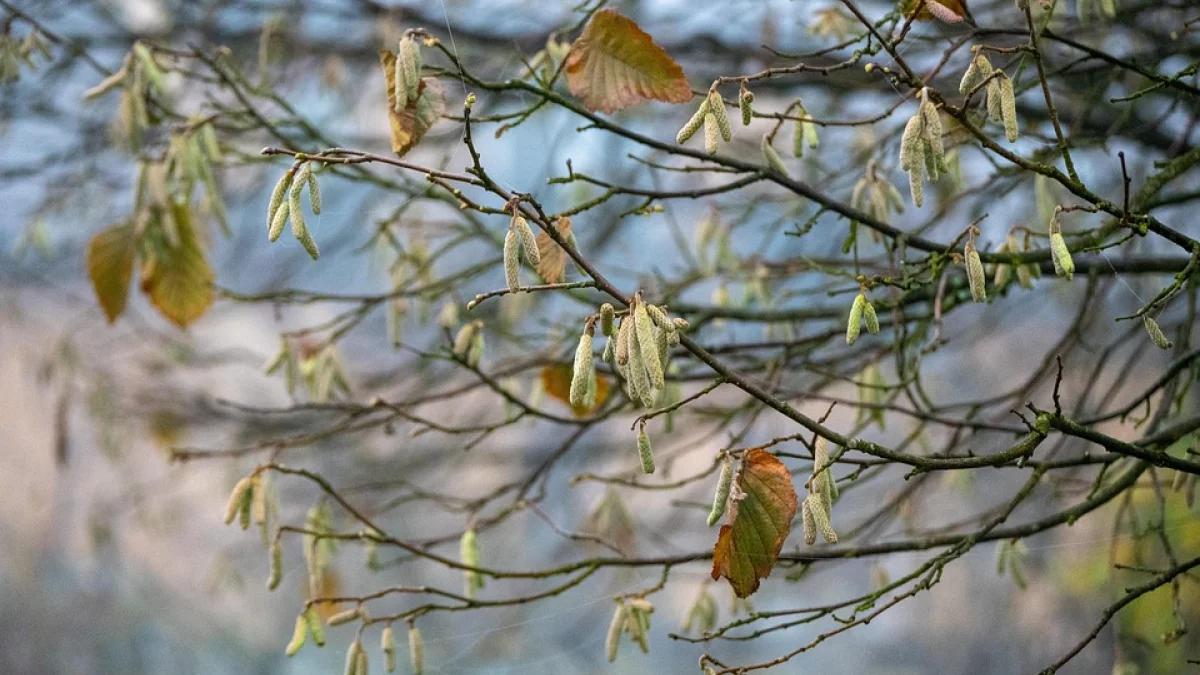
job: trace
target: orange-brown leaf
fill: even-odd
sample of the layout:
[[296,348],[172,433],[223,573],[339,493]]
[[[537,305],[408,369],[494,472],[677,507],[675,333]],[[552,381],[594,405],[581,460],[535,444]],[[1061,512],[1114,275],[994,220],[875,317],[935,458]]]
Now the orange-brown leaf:
[[[573,376],[573,366],[569,363],[546,365],[541,372],[541,379],[544,391],[550,396],[570,406],[570,387]],[[571,406],[576,417],[583,417],[599,409],[607,400],[610,394],[610,383],[608,378],[602,374],[597,373],[597,387],[595,404],[589,408],[578,406]]]
[[394,153],[400,156],[404,155],[419,143],[428,130],[437,122],[444,110],[444,95],[440,84],[436,79],[422,78],[419,87],[419,94],[416,100],[410,100],[405,108],[398,112],[395,109],[395,54],[383,49],[379,54],[380,62],[385,75],[388,113],[390,122],[390,140]]
[[714,550],[711,576],[715,580],[725,576],[738,597],[744,598],[758,590],[760,579],[768,576],[790,531],[791,524],[797,510],[798,500],[791,476],[785,465],[773,455],[761,449],[752,449],[744,455],[730,499],[726,524],[722,525]]
[[611,113],[650,99],[682,104],[691,100],[692,91],[681,67],[634,22],[612,9],[605,9],[595,14],[571,47],[566,62],[567,83],[570,90],[590,110]]
[[133,227],[129,225],[119,225],[96,234],[89,243],[87,253],[88,274],[99,303],[110,323],[114,322],[123,312],[126,307],[133,270],[136,247],[136,242]]
[[[543,230],[539,230],[536,236],[536,242],[540,258],[536,270],[546,283],[558,283],[563,282],[567,255],[565,250],[560,246]],[[561,217],[554,222],[555,230],[565,239],[570,239],[571,233],[571,226],[570,219],[566,217]]]

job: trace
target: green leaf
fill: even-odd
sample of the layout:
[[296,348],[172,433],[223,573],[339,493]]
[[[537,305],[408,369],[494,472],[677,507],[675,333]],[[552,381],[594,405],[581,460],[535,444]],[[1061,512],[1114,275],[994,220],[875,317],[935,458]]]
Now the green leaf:
[[684,103],[692,100],[692,91],[681,67],[634,22],[611,8],[596,13],[573,44],[567,57],[566,70],[569,90],[590,110],[610,113],[630,107],[645,100],[652,99],[673,103]]
[[444,95],[440,84],[436,79],[422,78],[420,82],[419,95],[398,112],[395,109],[395,53],[382,49],[379,54],[380,61],[386,80],[387,104],[390,123],[390,138],[393,151],[398,156],[403,156],[418,144],[428,130],[437,122],[444,110]]
[[111,324],[123,313],[127,303],[129,287],[132,276],[136,247],[134,229],[131,225],[123,224],[104,230],[93,237],[89,244],[86,258],[89,277],[100,305]]
[[213,288],[214,274],[207,261],[188,209],[185,205],[172,205],[173,220],[178,233],[178,244],[174,246],[164,246],[154,252],[143,264],[141,286],[153,305],[167,318],[183,329],[206,312],[213,302],[214,292]]
[[746,598],[758,589],[760,579],[768,576],[788,535],[798,504],[797,494],[786,466],[771,454],[761,449],[752,449],[744,455],[731,497],[726,524],[722,526],[714,549],[712,575],[713,580],[726,577],[738,598]]

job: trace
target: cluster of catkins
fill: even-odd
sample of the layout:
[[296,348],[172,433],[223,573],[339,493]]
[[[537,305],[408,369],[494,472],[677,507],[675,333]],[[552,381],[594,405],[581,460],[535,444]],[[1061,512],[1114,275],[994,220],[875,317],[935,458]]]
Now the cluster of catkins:
[[649,646],[647,636],[650,626],[650,616],[654,611],[653,605],[644,598],[638,597],[627,601],[621,597],[616,600],[617,605],[608,630],[605,643],[606,657],[610,663],[615,661],[622,633],[629,635],[631,640],[637,644],[645,654],[649,652]]
[[308,187],[310,206],[314,214],[321,214],[321,193],[310,163],[299,156],[297,164],[287,171],[274,188],[269,203],[267,222],[269,241],[274,242],[280,237],[286,222],[290,219],[293,234],[313,260],[319,259],[319,250],[306,225],[302,210],[301,195],[304,188]]
[[908,122],[904,129],[901,142],[900,163],[902,169],[908,173],[911,194],[915,206],[922,207],[924,198],[924,183],[927,176],[930,183],[938,181],[941,173],[950,170],[945,161],[945,153],[942,136],[943,129],[939,113],[934,104],[929,98],[929,91],[926,87],[921,93],[921,102],[918,110]]
[[[646,407],[653,406],[659,394],[666,387],[665,376],[670,348],[679,344],[679,332],[686,329],[688,323],[680,318],[671,319],[663,309],[644,301],[640,292],[633,298],[627,313],[618,321],[615,309],[609,302],[602,305],[599,315],[588,319],[576,349],[570,393],[571,405],[584,408],[594,407],[597,387],[593,350],[595,326],[598,320],[602,334],[609,338],[602,356],[620,375],[625,382],[627,395],[633,401]],[[649,438],[642,424],[638,437],[638,448],[644,472],[653,473],[654,465]]]
[[1002,124],[1008,141],[1015,142],[1019,137],[1019,131],[1016,111],[1014,86],[1010,77],[1002,70],[995,69],[983,51],[975,47],[975,53],[959,85],[960,92],[965,95],[972,93],[976,88],[982,85],[986,87],[986,107],[989,119],[993,122]]
[[420,85],[422,65],[422,58],[420,52],[420,45],[412,35],[406,34],[399,42],[395,64],[395,89],[394,108],[397,113],[405,108],[410,101],[416,101],[420,94]]
[[812,476],[807,484],[809,492],[802,504],[802,518],[805,542],[810,545],[816,542],[818,530],[827,543],[837,543],[838,536],[832,525],[831,516],[832,503],[837,494],[837,488],[831,472],[832,463],[829,458],[826,439],[819,436],[815,439],[813,452],[814,460]]

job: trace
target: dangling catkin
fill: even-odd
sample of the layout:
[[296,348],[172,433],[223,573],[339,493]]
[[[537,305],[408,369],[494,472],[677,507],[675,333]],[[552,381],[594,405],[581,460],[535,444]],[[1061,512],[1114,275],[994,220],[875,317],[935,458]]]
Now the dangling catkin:
[[1173,347],[1173,343],[1167,337],[1155,319],[1151,318],[1148,314],[1143,314],[1143,319],[1144,325],[1154,344],[1161,349],[1169,349]]
[[600,323],[602,336],[610,337],[613,335],[615,316],[615,310],[613,304],[605,302],[600,308]]
[[243,511],[250,502],[253,479],[252,476],[246,476],[239,480],[231,491],[224,515],[224,522],[228,525]]
[[[472,527],[468,527],[464,532],[460,541],[460,559],[463,565],[470,567],[480,567],[480,552],[476,530]],[[477,590],[483,589],[484,583],[482,575],[472,570],[464,570],[464,596],[473,599]]]
[[973,300],[978,303],[986,302],[985,274],[981,260],[973,241],[968,241],[964,248],[964,264],[966,269],[970,290]]
[[708,112],[708,97],[705,98],[692,116],[679,131],[676,139],[678,144],[684,144],[704,125],[705,119]]
[[754,94],[747,89],[743,88],[739,94],[739,104],[743,126],[747,126],[751,123],[753,113],[752,104],[754,100]]
[[863,310],[863,315],[868,332],[872,334],[877,334],[880,329],[880,325],[876,311],[872,303],[866,299]]
[[605,643],[605,648],[606,660],[611,663],[615,661],[617,654],[620,641],[621,632],[626,620],[627,607],[623,601],[617,601],[617,606],[615,610],[606,634]]
[[523,254],[530,265],[536,267],[540,262],[540,254],[533,231],[524,217],[517,215],[511,220],[511,227],[516,230],[519,239]]
[[650,439],[643,426],[639,430],[637,440],[637,445],[643,472],[649,474],[653,474],[655,470],[655,466]]
[[297,616],[292,637],[285,649],[285,655],[291,657],[295,655],[305,643],[308,632],[308,623],[304,614]]
[[410,36],[405,36],[400,42],[399,48],[400,52],[399,59],[404,70],[406,94],[408,101],[416,101],[419,95],[420,77],[422,67],[419,43]]
[[615,350],[615,359],[617,364],[623,366],[627,365],[629,358],[629,347],[630,343],[629,339],[633,326],[633,318],[627,314],[620,322],[617,332]]
[[712,112],[710,112],[705,115],[704,121],[705,149],[708,154],[713,155],[717,153],[720,133],[716,119]]
[[358,665],[359,661],[358,656],[362,649],[361,642],[356,640],[349,645],[347,650],[346,659],[344,670],[344,675],[357,675],[358,671]]
[[848,345],[853,345],[858,338],[861,330],[862,317],[864,312],[867,301],[865,294],[861,292],[854,298],[847,323],[846,341]]
[[730,142],[732,137],[732,126],[726,110],[724,102],[718,91],[714,89],[708,94],[709,112],[713,115],[722,139],[726,142]]
[[381,650],[384,656],[385,669],[389,673],[395,672],[396,666],[396,645],[394,631],[390,624],[383,629],[381,636]]
[[1052,258],[1056,274],[1072,280],[1075,268],[1072,257],[1061,231],[1061,227],[1058,214],[1052,216],[1049,226],[1049,239]]
[[315,214],[320,214],[322,205],[321,194],[319,186],[314,172],[310,170],[306,174],[306,179],[309,192],[311,210]]
[[811,545],[815,544],[817,537],[817,531],[815,519],[810,504],[811,494],[802,501],[802,516],[804,540],[806,544]]
[[314,643],[320,647],[325,646],[325,631],[315,605],[310,605],[304,613],[304,617],[306,621],[308,633],[312,636]]
[[732,458],[726,455],[721,468],[713,503],[707,522],[708,527],[713,526],[724,514],[731,489],[734,472]]
[[519,245],[517,232],[510,228],[505,235],[503,245],[503,263],[507,288],[511,292],[517,292],[520,288],[520,279]]
[[655,336],[655,328],[645,302],[639,297],[634,307],[634,329],[641,351],[642,356],[651,387],[655,389],[663,389],[665,385],[664,369],[658,353],[658,347]]
[[293,174],[289,171],[283,175],[277,183],[270,197],[267,217],[269,241],[274,242],[279,238],[287,219],[286,214],[281,217],[279,213],[280,209],[284,207],[285,198],[291,185]]
[[419,630],[414,623],[410,623],[408,631],[408,636],[410,655],[410,664],[415,675],[422,675],[424,663],[423,646],[422,638]]
[[1010,78],[1005,75],[999,78],[1000,110],[1007,140],[1011,143],[1019,139],[1019,131],[1015,101],[1014,86]]
[[275,590],[279,585],[282,579],[282,546],[280,541],[277,537],[271,545],[270,554],[270,571],[267,586],[269,590]]
[[588,380],[594,374],[593,353],[593,328],[590,323],[580,336],[575,355],[569,400],[572,406],[578,407],[583,405],[587,392]]
[[768,135],[764,135],[761,142],[761,148],[764,159],[770,168],[785,176],[789,176],[786,166],[783,162],[782,158],[770,143]]

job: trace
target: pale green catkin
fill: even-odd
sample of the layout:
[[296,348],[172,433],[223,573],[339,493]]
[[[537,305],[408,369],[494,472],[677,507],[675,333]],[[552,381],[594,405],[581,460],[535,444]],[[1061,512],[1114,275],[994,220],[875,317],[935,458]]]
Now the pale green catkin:
[[252,487],[251,512],[252,520],[255,524],[264,525],[267,519],[268,483],[263,477],[263,474],[255,474],[252,483]]
[[999,123],[1003,121],[1003,115],[1001,103],[1002,95],[1000,81],[1004,75],[999,75],[989,80],[986,86],[986,105],[988,120],[994,123]]
[[524,256],[529,264],[536,267],[540,262],[540,254],[533,231],[524,217],[517,215],[511,220],[511,226],[517,233]]
[[356,670],[355,675],[369,675],[369,667],[367,654],[365,650],[360,648],[357,655]]
[[396,666],[396,645],[394,631],[390,624],[383,629],[381,636],[381,650],[384,656],[385,669],[389,673],[395,672]]
[[1011,143],[1017,141],[1019,137],[1019,131],[1015,101],[1014,86],[1010,78],[1004,76],[999,78],[1000,110],[1007,140]]
[[267,220],[269,241],[273,242],[278,239],[286,222],[286,213],[281,218],[279,211],[284,205],[285,198],[291,185],[293,174],[288,171],[280,178],[272,192],[269,203]]
[[848,345],[853,345],[858,338],[860,333],[863,314],[867,300],[865,294],[860,292],[855,298],[852,304],[847,324],[846,341]]
[[709,108],[709,112],[713,115],[722,139],[726,142],[730,142],[732,138],[732,126],[725,107],[724,101],[718,91],[714,89],[708,94]]
[[872,334],[876,334],[880,331],[880,326],[876,310],[871,302],[867,300],[864,305],[863,314],[864,319],[868,332]]
[[282,546],[280,541],[277,537],[271,545],[270,554],[270,568],[267,586],[269,590],[275,590],[281,582],[283,570],[282,563]]
[[650,317],[658,328],[667,333],[673,333],[677,330],[673,322],[662,308],[648,303],[646,307]]
[[322,204],[320,188],[314,172],[308,170],[306,177],[310,200],[310,205],[313,213],[319,215],[321,211]]
[[406,70],[404,61],[402,55],[404,51],[403,46],[403,39],[398,46],[394,61],[394,111],[398,113],[402,111],[407,105],[408,101],[408,90]]
[[659,357],[655,333],[655,327],[645,303],[639,299],[634,308],[634,331],[641,349],[642,356],[651,387],[655,389],[663,389],[665,385],[664,370],[663,364]]
[[[465,530],[460,541],[460,559],[463,565],[474,568],[480,567],[480,552],[476,530],[472,527]],[[479,573],[472,570],[464,570],[464,594],[469,598],[474,599],[476,592],[484,587],[484,579]]]
[[606,634],[605,643],[605,648],[606,660],[610,663],[614,662],[616,658],[620,641],[621,632],[626,620],[627,608],[624,602],[617,601],[617,606],[615,610]]
[[747,89],[743,88],[739,94],[739,105],[743,126],[749,126],[752,120],[753,113],[752,104],[754,100],[754,94]]
[[611,337],[614,331],[615,313],[615,307],[610,303],[603,303],[599,311],[601,332],[605,337]]
[[816,523],[812,511],[810,504],[811,495],[802,500],[802,512],[803,534],[805,543],[809,545],[815,544],[817,537]]
[[604,350],[602,356],[602,360],[615,366],[615,350],[616,336],[610,336],[606,341]]
[[973,299],[978,304],[986,301],[985,275],[982,263],[974,242],[968,241],[964,248],[964,264],[966,269],[970,291]]
[[723,516],[731,490],[734,472],[732,458],[727,455],[723,461],[711,510],[707,520],[707,524],[710,528]]
[[344,675],[358,675],[359,654],[362,650],[362,646],[360,641],[356,640],[350,644],[347,651]]
[[362,613],[361,607],[355,607],[332,615],[328,620],[329,626],[336,626],[356,620],[361,617]]
[[646,357],[636,336],[636,325],[630,331],[627,337],[629,358],[626,370],[631,392],[635,400],[647,408],[653,404],[653,396],[646,366]]
[[623,366],[628,365],[629,355],[629,347],[630,343],[629,338],[633,325],[633,321],[632,317],[627,315],[620,322],[617,332],[615,350],[615,356],[616,364]]
[[317,260],[319,256],[319,251],[316,244],[308,230],[302,212],[299,191],[293,188],[289,201],[289,209],[293,234],[313,260]]
[[305,644],[308,632],[308,622],[304,614],[297,616],[292,637],[285,649],[285,655],[292,658],[301,648]]
[[655,470],[655,466],[650,439],[643,426],[639,430],[637,440],[637,445],[643,472],[649,474],[653,474]]
[[422,675],[424,665],[423,642],[419,629],[414,624],[410,624],[408,632],[408,636],[410,655],[410,663],[415,675]]
[[420,46],[418,42],[410,36],[406,36],[400,42],[400,59],[405,75],[406,96],[409,101],[414,101],[418,99],[422,65],[421,61]]
[[581,335],[577,347],[573,367],[573,375],[570,390],[570,404],[577,407],[583,405],[587,394],[588,382],[594,373],[593,354],[593,327],[589,324]]
[[1057,274],[1070,280],[1073,278],[1075,268],[1070,251],[1061,232],[1054,232],[1050,234],[1050,245],[1053,263]]
[[678,132],[676,138],[677,144],[684,144],[704,125],[705,119],[708,112],[708,97],[705,98],[692,116]]
[[713,155],[717,153],[720,133],[715,116],[710,112],[705,115],[704,122],[705,149],[708,154]]
[[832,525],[829,513],[821,503],[821,499],[813,499],[810,511],[816,526],[827,543],[834,544],[838,543],[838,536]]
[[312,636],[314,643],[320,647],[325,646],[325,631],[315,605],[310,605],[305,612],[304,617],[306,621],[308,633]]
[[991,75],[994,70],[990,62],[986,56],[982,51],[977,51],[973,57],[959,85],[959,91],[964,95],[968,93],[981,83],[984,79]]
[[224,521],[226,525],[230,524],[245,508],[249,501],[251,496],[252,484],[252,476],[245,476],[236,483],[230,494],[226,507],[224,515]]
[[789,176],[786,166],[778,153],[770,143],[768,135],[764,135],[761,142],[761,148],[764,159],[770,168],[785,176]]
[[518,235],[511,227],[505,234],[503,245],[503,263],[507,288],[511,292],[517,292],[520,287],[519,270],[520,272]]
[[1143,314],[1143,323],[1154,344],[1161,349],[1169,349],[1173,347],[1173,343],[1169,340],[1155,319],[1151,318],[1148,314]]

